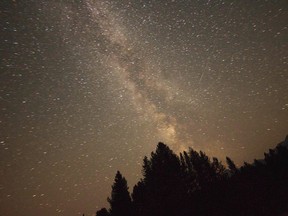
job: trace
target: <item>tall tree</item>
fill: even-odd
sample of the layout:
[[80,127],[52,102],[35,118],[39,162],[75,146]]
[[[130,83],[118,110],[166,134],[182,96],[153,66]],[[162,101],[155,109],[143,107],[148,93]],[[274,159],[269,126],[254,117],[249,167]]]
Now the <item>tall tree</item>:
[[135,186],[133,193],[133,200],[140,211],[139,206],[146,206],[146,209],[141,208],[141,212],[137,211],[136,215],[148,215],[152,216],[157,215],[157,216],[166,215],[166,216],[176,214],[176,210],[180,208],[179,206],[183,197],[182,191],[183,185],[181,182],[181,168],[180,161],[177,155],[166,145],[160,142],[158,143],[156,151],[151,153],[151,158],[149,159],[145,156],[143,163],[143,173],[144,179]]
[[131,198],[129,193],[126,179],[125,179],[119,171],[117,171],[115,178],[114,184],[112,186],[111,198],[108,198],[108,202],[110,203],[110,215],[113,216],[131,216]]
[[238,170],[235,164],[233,161],[231,161],[233,160],[228,157],[226,157],[226,162],[228,166],[228,167],[233,174],[237,172]]

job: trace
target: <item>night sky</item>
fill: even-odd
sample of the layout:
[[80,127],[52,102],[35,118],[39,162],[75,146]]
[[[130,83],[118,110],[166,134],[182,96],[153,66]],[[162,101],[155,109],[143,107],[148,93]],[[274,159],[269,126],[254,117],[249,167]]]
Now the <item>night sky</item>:
[[190,147],[206,152],[210,156],[217,156],[224,162],[226,154],[240,166],[244,161],[250,162],[255,158],[262,158],[264,153],[284,139],[288,132],[288,0],[274,0],[169,0],[41,0],[5,0],[0,3],[0,53],[1,60],[0,69],[0,215],[21,216],[39,215],[43,216],[60,215],[93,215],[100,207],[107,206],[106,198],[110,195],[111,187],[116,171],[120,170],[127,179],[131,189],[141,177],[142,158],[153,151],[159,141],[166,143],[177,153]]

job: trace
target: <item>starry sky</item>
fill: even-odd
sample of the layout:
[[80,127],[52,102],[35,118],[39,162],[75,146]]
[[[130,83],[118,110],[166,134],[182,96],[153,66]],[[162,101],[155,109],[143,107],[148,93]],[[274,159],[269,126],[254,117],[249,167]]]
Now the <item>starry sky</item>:
[[159,141],[166,143],[176,152],[181,152],[189,147],[206,152],[210,156],[217,156],[224,162],[226,154],[240,166],[244,161],[250,162],[255,158],[263,158],[263,153],[284,139],[288,130],[288,2],[284,0],[134,0],[24,0],[5,0],[0,2],[0,58],[0,205],[0,215],[17,215],[21,216],[36,215],[48,216],[55,215],[91,215],[107,204],[106,199],[109,195],[116,171],[120,170],[128,181],[130,188],[141,178],[141,168],[143,157],[153,151]]

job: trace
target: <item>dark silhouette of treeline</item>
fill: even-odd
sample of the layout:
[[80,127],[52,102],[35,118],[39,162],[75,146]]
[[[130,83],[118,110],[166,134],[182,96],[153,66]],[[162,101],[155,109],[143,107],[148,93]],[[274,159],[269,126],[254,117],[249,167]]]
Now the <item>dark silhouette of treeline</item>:
[[116,174],[114,183],[112,187],[111,197],[107,199],[110,205],[109,211],[105,207],[96,213],[97,216],[210,216],[215,215],[224,216],[270,216],[285,215],[288,211],[288,135],[283,143],[278,144],[276,148],[264,154],[264,160],[256,160],[251,164],[245,163],[242,167],[238,168],[230,158],[226,157],[227,168],[216,158],[211,159],[203,152],[197,152],[190,148],[187,152],[185,151],[178,156],[165,144],[159,143],[155,152],[152,152],[150,158],[145,157],[143,161],[143,177],[134,187],[130,197],[126,180],[119,171]]

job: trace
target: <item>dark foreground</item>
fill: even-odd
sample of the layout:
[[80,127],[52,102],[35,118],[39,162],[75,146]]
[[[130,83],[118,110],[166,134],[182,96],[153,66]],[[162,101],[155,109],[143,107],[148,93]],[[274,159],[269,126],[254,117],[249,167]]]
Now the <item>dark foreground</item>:
[[237,168],[231,159],[227,157],[227,161],[228,168],[224,167],[217,158],[210,159],[201,150],[199,153],[190,148],[188,152],[183,152],[178,156],[163,143],[159,143],[155,152],[152,152],[150,158],[145,157],[143,163],[143,178],[134,187],[131,196],[128,191],[127,182],[120,172],[117,172],[113,186],[111,196],[108,200],[110,204],[110,210],[104,208],[97,212],[97,216],[209,216],[215,215],[228,216],[285,216],[288,211],[288,135],[283,143],[278,144],[276,148],[264,154],[264,160],[255,160],[253,164],[244,163],[243,167]]

